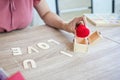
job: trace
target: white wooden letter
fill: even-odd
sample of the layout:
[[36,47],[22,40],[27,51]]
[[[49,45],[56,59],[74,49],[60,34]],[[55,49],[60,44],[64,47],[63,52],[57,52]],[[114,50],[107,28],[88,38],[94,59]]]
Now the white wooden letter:
[[40,52],[38,50],[31,46],[28,46],[28,53],[31,54],[32,52],[33,51],[37,53]]
[[22,55],[21,49],[18,47],[14,48],[11,48],[13,53],[13,55]]
[[45,43],[39,43],[36,45],[42,49],[49,49],[49,45]]
[[66,52],[62,51],[59,52],[67,56],[71,57],[74,56]]
[[48,42],[52,42],[59,45],[60,43],[57,41],[53,39],[49,39]]
[[36,68],[37,67],[35,61],[31,59],[26,59],[28,60],[24,60],[23,63],[24,69],[29,69],[29,65],[28,64],[30,63],[32,68]]

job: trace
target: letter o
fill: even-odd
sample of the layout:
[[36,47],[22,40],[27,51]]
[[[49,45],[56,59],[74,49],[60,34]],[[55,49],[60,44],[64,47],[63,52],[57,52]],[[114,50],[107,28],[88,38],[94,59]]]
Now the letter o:
[[49,49],[49,45],[45,43],[38,43],[37,46],[42,49]]

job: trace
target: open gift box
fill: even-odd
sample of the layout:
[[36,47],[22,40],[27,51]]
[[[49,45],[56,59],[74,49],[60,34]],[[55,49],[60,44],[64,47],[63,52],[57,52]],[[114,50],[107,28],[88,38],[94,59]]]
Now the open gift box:
[[88,52],[88,46],[91,45],[92,45],[98,42],[102,37],[101,33],[98,31],[96,31],[94,32],[87,37],[86,38],[82,38],[75,36],[74,41],[74,52],[80,52],[84,53]]

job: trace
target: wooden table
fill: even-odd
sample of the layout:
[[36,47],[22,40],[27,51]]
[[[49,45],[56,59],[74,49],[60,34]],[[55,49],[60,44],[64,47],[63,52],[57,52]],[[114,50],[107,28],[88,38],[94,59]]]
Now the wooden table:
[[[9,33],[0,33],[0,67],[4,68],[4,69],[9,75],[9,76],[18,71],[21,71],[24,76],[26,80],[120,80],[120,43],[119,45],[120,39],[120,27],[110,29],[109,27],[105,28],[95,27],[90,26],[91,30],[92,31],[96,30],[100,30],[104,35],[105,37],[99,42],[95,45],[93,46],[89,46],[89,50],[88,53],[74,53],[73,50],[73,41],[72,43],[73,38],[74,38],[72,34],[67,33],[45,26],[41,26],[37,27],[31,27],[21,30],[14,31]],[[23,68],[23,61],[27,59],[32,59],[36,61],[37,67],[36,69],[31,68],[27,70]],[[14,47],[20,47],[22,51],[23,55],[13,56],[11,49]],[[35,45],[40,42],[43,42],[48,44],[50,47],[49,49],[45,50],[39,48]],[[32,46],[39,50],[39,53],[34,53],[28,54],[27,52],[27,48],[28,46]],[[51,43],[48,42],[49,39],[53,39],[59,42],[60,44],[58,45]],[[73,55],[73,57],[69,57],[65,55],[60,53],[60,51],[64,51],[72,55]],[[113,36],[113,37],[110,36],[114,35]]]

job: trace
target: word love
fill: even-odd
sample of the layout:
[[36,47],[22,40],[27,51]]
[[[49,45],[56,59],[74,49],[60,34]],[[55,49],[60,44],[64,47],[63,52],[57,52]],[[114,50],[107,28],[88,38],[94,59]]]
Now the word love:
[[[23,61],[23,65],[24,69],[29,69],[29,65],[30,63],[32,68],[36,68],[37,67],[35,61],[32,59],[28,59]],[[44,50],[46,50],[50,48],[49,44],[48,44],[44,42],[40,42],[36,44],[38,47]],[[15,48],[11,48],[14,56],[22,55],[23,54],[21,50],[21,48],[17,47]],[[32,46],[28,46],[27,49],[27,53],[30,54],[34,52],[39,53],[39,50],[38,50]],[[47,40],[48,43],[52,43],[57,45],[61,44],[59,42],[53,39],[51,39]],[[72,57],[72,55],[66,52],[62,51],[59,52],[67,56]]]
[[[50,48],[49,44],[48,44],[44,42],[39,42],[38,44],[37,42],[37,47],[38,47],[45,50],[46,48],[46,50]],[[22,55],[23,54],[21,50],[21,48],[17,47],[15,48],[11,48],[13,53],[13,55]],[[28,46],[27,49],[27,53],[30,54],[34,52],[39,53],[39,51],[35,48],[32,46]],[[49,43],[53,43],[58,45],[61,44],[57,41],[53,39],[50,39],[46,41]]]

